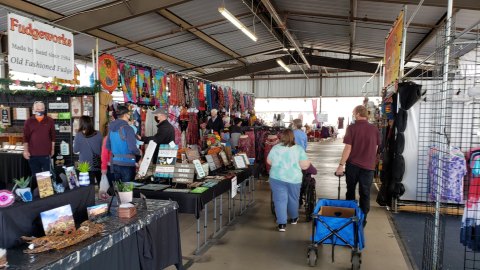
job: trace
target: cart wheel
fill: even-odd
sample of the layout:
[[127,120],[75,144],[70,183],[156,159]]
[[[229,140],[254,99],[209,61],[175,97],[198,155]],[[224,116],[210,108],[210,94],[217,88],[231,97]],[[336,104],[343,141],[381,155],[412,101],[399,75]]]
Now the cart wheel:
[[314,249],[310,249],[308,252],[308,259],[307,257],[308,264],[311,268],[312,267],[316,266],[317,262],[317,253]]
[[355,270],[359,270],[360,268],[361,263],[360,254],[358,253],[354,253],[353,252],[351,261],[352,263],[352,268],[350,269]]

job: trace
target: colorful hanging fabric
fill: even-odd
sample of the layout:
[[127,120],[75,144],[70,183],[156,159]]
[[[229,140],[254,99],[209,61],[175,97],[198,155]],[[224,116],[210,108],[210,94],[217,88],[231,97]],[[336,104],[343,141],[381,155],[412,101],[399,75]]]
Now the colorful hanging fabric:
[[188,112],[189,118],[189,125],[187,131],[187,143],[190,145],[195,145],[199,144],[199,132],[198,117],[197,113],[193,112]]
[[177,76],[177,91],[178,105],[181,106],[185,106],[185,93],[184,84],[184,80],[181,76]]
[[182,80],[184,85],[183,92],[183,94],[185,98],[185,105],[189,107],[191,103],[191,97],[189,93],[192,86],[191,85],[191,80],[187,79],[184,79]]
[[198,95],[199,105],[198,109],[201,111],[205,111],[206,110],[206,106],[205,102],[206,98],[205,88],[206,84],[202,82],[199,83],[199,88]]
[[124,101],[127,102],[137,102],[138,91],[137,87],[136,74],[136,66],[125,63],[121,63],[120,66],[120,73],[122,85],[122,89],[124,96]]
[[228,90],[229,107],[229,111],[232,111],[233,107],[234,100],[233,99],[233,93],[232,88],[229,87]]
[[228,87],[224,87],[223,89],[224,101],[224,106],[227,111],[229,111],[229,100],[228,91]]
[[175,106],[179,105],[178,104],[177,89],[177,83],[176,76],[172,74],[171,73],[168,77],[169,81],[170,100],[170,105]]
[[218,109],[219,104],[218,101],[218,88],[217,86],[212,84],[211,86],[212,90],[212,108]]
[[243,93],[240,93],[240,109],[242,113],[245,112],[244,98]]
[[195,108],[199,108],[199,97],[198,99],[199,93],[199,82],[197,80],[193,80],[193,82],[192,87],[193,85],[192,91],[192,95],[193,103],[192,107]]
[[103,89],[108,90],[110,94],[118,88],[118,70],[117,63],[113,55],[108,54],[104,54],[99,57],[98,62],[99,79]]
[[205,90],[206,92],[207,109],[209,111],[213,108],[212,105],[212,91],[211,84],[207,83],[206,86]]
[[138,70],[138,79],[139,93],[138,102],[142,104],[146,104],[150,105],[150,104],[154,105],[153,99],[151,81],[151,73],[150,69],[141,67],[139,67]]
[[221,110],[225,108],[224,104],[225,104],[224,94],[223,89],[219,86],[217,90],[218,100],[218,108]]
[[152,85],[154,100],[154,104],[163,108],[165,108],[168,99],[168,95],[166,92],[166,81],[165,74],[162,70],[154,69],[156,70],[152,70]]

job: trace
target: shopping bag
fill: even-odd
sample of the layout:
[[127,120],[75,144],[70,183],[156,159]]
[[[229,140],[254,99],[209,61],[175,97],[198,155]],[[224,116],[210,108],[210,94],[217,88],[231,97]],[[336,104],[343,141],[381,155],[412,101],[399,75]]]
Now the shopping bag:
[[104,174],[102,174],[100,183],[99,192],[99,197],[100,199],[104,199],[108,198],[108,196],[107,192],[110,186],[108,180],[107,176]]

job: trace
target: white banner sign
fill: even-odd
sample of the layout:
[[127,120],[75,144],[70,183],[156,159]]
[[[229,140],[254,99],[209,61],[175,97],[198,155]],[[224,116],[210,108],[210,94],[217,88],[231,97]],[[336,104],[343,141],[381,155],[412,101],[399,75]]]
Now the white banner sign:
[[73,34],[64,30],[21,16],[9,12],[8,17],[8,61],[10,69],[16,71],[36,74],[48,77],[56,77],[61,79],[70,80],[74,80],[74,53]]
[[233,198],[237,195],[238,191],[237,178],[236,175],[233,179],[232,177],[231,184],[231,198]]

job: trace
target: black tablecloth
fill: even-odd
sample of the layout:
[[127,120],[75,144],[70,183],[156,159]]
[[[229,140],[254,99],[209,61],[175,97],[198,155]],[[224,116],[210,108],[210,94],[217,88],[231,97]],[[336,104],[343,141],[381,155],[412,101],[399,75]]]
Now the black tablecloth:
[[24,159],[22,154],[17,154],[0,152],[0,189],[10,188],[12,185],[13,179],[17,179],[21,177],[25,177],[30,175],[30,170],[29,166],[28,161]]
[[[179,206],[179,212],[181,213],[194,214],[197,219],[200,217],[201,212],[204,208],[207,203],[211,201],[218,196],[230,190],[231,190],[231,179],[227,179],[222,181],[215,186],[200,194],[186,193],[176,192],[154,191],[138,189],[134,189],[134,197],[140,197],[140,193],[144,194],[147,198],[151,199],[162,200],[172,200],[177,202]],[[236,174],[237,178],[237,183],[240,184],[251,176],[251,172],[248,168]]]
[[138,208],[136,216],[130,219],[119,219],[114,213],[105,222],[105,232],[101,235],[95,236],[74,246],[59,250],[32,255],[24,254],[21,249],[12,249],[7,251],[8,269],[22,270],[31,269],[83,269],[87,270],[96,269],[136,270],[145,269],[162,269],[172,265],[177,265],[177,268],[182,269],[182,258],[177,210],[178,206],[175,202],[152,200],[147,200],[147,209]]
[[21,236],[43,236],[44,232],[40,217],[40,213],[54,208],[69,204],[71,205],[76,225],[88,219],[86,208],[95,204],[95,190],[93,185],[86,187],[82,187],[72,190],[67,191],[61,194],[56,194],[42,199],[36,198],[31,202],[27,203],[21,202],[16,202],[12,205],[6,208],[0,208],[0,248],[11,248],[22,243],[20,239]]

